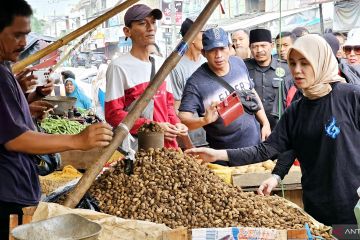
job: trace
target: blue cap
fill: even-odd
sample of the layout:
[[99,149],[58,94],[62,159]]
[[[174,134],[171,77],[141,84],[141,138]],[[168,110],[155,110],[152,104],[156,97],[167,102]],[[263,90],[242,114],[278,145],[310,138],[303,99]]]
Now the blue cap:
[[203,49],[206,51],[210,50],[214,48],[228,47],[229,45],[229,41],[227,33],[221,28],[212,28],[210,29],[209,29],[204,32],[202,37]]

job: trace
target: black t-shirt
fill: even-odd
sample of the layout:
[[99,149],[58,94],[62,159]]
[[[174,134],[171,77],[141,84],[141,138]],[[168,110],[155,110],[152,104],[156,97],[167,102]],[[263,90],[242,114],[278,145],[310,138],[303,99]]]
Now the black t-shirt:
[[356,221],[353,210],[358,198],[356,191],[360,184],[360,87],[342,83],[332,84],[333,89],[329,94],[316,100],[310,100],[304,97],[290,106],[285,112],[275,129],[266,141],[258,146],[234,150],[228,150],[229,158],[239,166],[251,162],[261,161],[280,153],[293,149],[300,162],[302,171],[303,200],[306,211],[319,221],[329,225],[334,224],[355,224]]
[[40,186],[37,171],[37,167],[30,155],[16,152],[11,152],[6,150],[4,145],[29,130],[34,130],[34,126],[26,99],[17,81],[4,63],[0,63],[0,175],[1,179],[0,184],[0,201],[4,202],[8,202],[26,205],[33,205],[37,204],[40,198]]

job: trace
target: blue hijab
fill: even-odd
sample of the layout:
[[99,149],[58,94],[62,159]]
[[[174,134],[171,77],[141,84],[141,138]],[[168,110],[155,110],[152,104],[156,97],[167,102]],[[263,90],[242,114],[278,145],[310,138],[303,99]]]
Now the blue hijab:
[[75,80],[71,78],[67,78],[65,81],[65,86],[68,81],[71,81],[74,87],[74,91],[71,93],[66,93],[66,96],[70,97],[74,97],[78,99],[77,100],[75,106],[77,108],[81,108],[87,110],[91,108],[91,101],[83,92],[78,86]]

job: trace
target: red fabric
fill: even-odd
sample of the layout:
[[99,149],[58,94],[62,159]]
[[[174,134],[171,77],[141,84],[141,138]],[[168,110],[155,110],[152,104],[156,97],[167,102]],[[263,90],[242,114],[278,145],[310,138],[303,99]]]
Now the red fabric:
[[291,87],[288,91],[288,93],[286,99],[286,107],[290,106],[291,103],[297,91],[297,88],[295,86],[291,86]]
[[56,54],[42,62],[37,65],[34,66],[34,68],[39,69],[47,68],[51,67],[57,63],[57,60],[59,56],[59,54]]
[[[138,99],[145,90],[149,83],[148,82],[139,84],[134,87],[125,90],[125,96],[119,98],[114,100],[105,102],[105,117],[107,122],[114,127],[118,126],[121,121],[125,118],[128,112],[124,110],[126,107],[130,106],[133,101]],[[180,123],[180,121],[176,115],[174,107],[174,101],[173,94],[166,90],[166,82],[164,82],[159,88],[153,98],[154,100],[154,106],[153,121],[158,122],[168,122],[172,124]],[[151,121],[150,119],[142,118],[138,118],[135,122],[133,127],[130,131],[131,134],[136,134],[140,126]],[[165,147],[170,147],[175,148],[178,146],[176,141],[165,141]]]

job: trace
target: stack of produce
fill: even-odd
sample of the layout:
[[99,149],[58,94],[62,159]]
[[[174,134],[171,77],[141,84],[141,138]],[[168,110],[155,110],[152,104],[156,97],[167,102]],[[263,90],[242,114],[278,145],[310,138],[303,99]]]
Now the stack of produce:
[[137,152],[134,174],[130,176],[124,174],[124,166],[122,161],[110,171],[106,172],[96,180],[90,190],[91,195],[99,202],[99,206],[102,212],[126,218],[152,221],[158,223],[163,223],[172,228],[183,226],[190,228],[223,227],[233,226],[264,227],[279,229],[298,229],[303,228],[305,223],[309,223],[314,234],[329,237],[327,230],[323,225],[315,225],[308,215],[304,214],[301,209],[291,206],[285,199],[275,196],[259,196],[252,193],[241,192],[239,188],[226,184],[207,168],[198,164],[192,157],[184,155],[179,151],[164,149],[150,149],[146,152],[142,151]]
[[[276,164],[276,161],[268,160],[267,161],[254,164],[247,165],[235,167],[232,168],[234,169],[233,173],[238,173],[236,174],[243,173],[271,173],[274,168]],[[295,166],[294,164],[289,171],[301,171],[299,166]]]
[[81,178],[82,174],[76,170],[76,169],[69,165],[64,167],[62,171],[56,171],[46,176],[39,176],[42,193],[46,195],[50,194],[58,188],[77,178]]
[[65,118],[52,118],[50,117],[43,120],[40,125],[44,130],[46,133],[51,134],[77,134],[79,133],[86,128],[86,127],[87,126],[82,124],[77,121],[70,120]]

